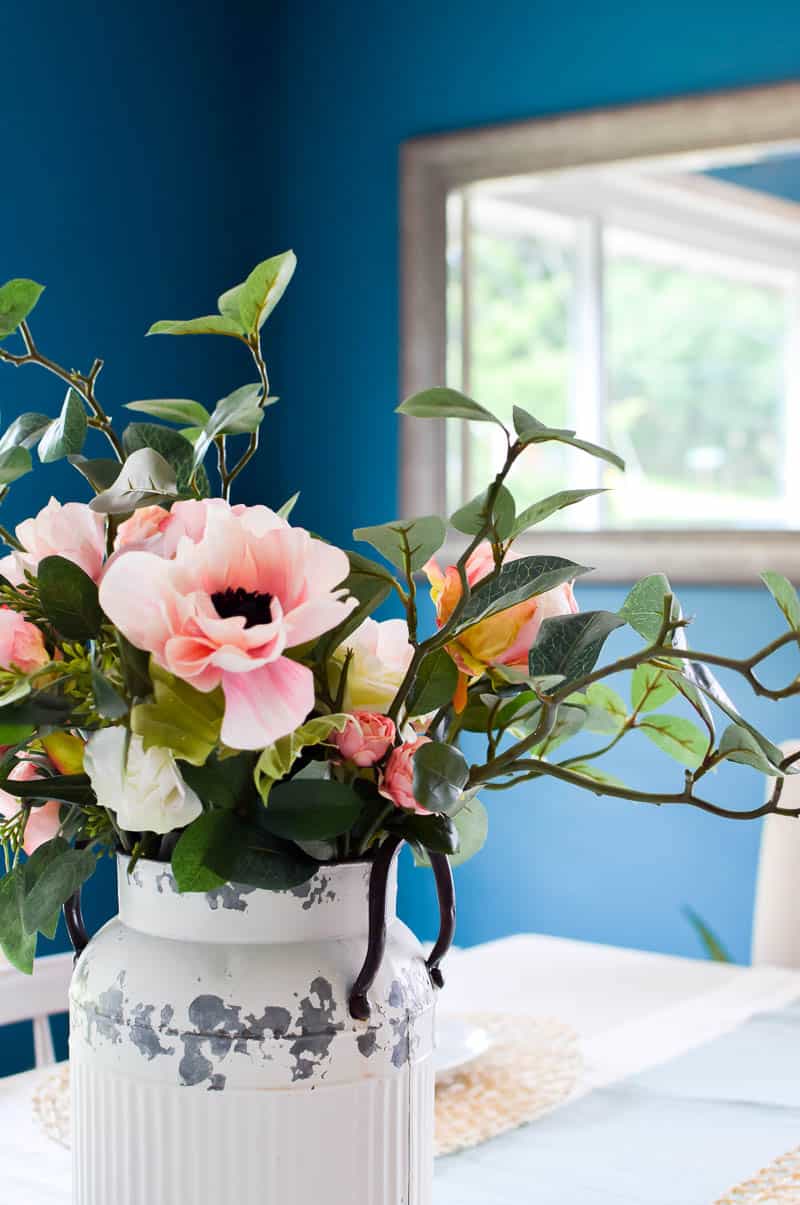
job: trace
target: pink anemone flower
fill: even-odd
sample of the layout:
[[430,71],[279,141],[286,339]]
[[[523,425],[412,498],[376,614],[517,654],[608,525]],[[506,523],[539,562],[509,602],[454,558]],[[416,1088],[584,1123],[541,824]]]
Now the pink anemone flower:
[[135,646],[150,652],[160,666],[205,693],[221,685],[225,699],[221,741],[236,749],[258,749],[271,744],[300,725],[315,705],[312,670],[283,654],[337,626],[358,603],[339,587],[350,569],[346,553],[289,524],[265,507],[232,508],[225,505],[205,507],[203,533],[195,540],[189,532],[179,541],[172,560],[149,551],[127,551],[108,565],[100,587],[100,602],[107,616]]

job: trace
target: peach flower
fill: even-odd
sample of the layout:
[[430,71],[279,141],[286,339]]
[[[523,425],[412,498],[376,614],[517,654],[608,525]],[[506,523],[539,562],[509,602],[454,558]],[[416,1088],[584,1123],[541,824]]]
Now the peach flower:
[[246,511],[268,511],[265,507],[247,507],[243,504],[232,505],[219,498],[179,501],[169,510],[157,505],[139,508],[119,526],[114,544],[115,552],[137,550],[147,550],[168,559],[174,557],[181,537],[187,537],[196,544],[204,535],[208,513],[214,511],[240,515]]
[[0,667],[7,670],[15,669],[26,674],[31,673],[46,664],[50,660],[41,631],[18,613],[6,607],[0,607]]
[[380,622],[368,617],[334,652],[331,667],[336,684],[348,651],[352,653],[349,665],[342,708],[349,713],[358,710],[384,713],[388,710],[406,673],[414,651],[408,639],[408,628],[405,620],[395,619]]
[[204,693],[221,686],[226,700],[221,736],[224,744],[236,749],[258,749],[273,743],[299,726],[314,707],[314,682],[311,670],[283,653],[309,641],[341,623],[357,603],[337,588],[347,575],[350,566],[345,553],[292,526],[265,507],[232,508],[224,503],[193,510],[191,518],[203,518],[203,531],[195,543],[190,531],[180,538],[171,561],[147,549],[125,552],[108,565],[100,587],[100,603],[109,618],[134,645],[151,653],[159,665]]
[[396,730],[394,722],[385,715],[364,711],[356,711],[349,719],[346,726],[342,732],[332,734],[332,740],[344,760],[349,761],[362,768],[372,767],[385,756],[394,741]]
[[[39,806],[31,806],[30,813],[26,824],[23,846],[25,853],[29,855],[42,845],[56,836],[59,828],[60,804],[53,799]],[[30,760],[22,760],[8,775],[9,779],[16,781],[28,781],[40,779],[44,777],[39,768]],[[21,799],[0,788],[0,815],[7,819],[11,819],[18,814],[22,805]]]
[[429,810],[419,804],[413,795],[414,773],[413,759],[418,749],[423,745],[429,742],[430,738],[422,736],[412,742],[407,742],[394,749],[387,763],[380,789],[381,795],[390,800],[397,806],[426,815],[431,814]]
[[104,518],[90,509],[87,504],[72,502],[62,505],[54,497],[34,518],[29,518],[17,526],[16,535],[24,551],[15,550],[0,560],[0,575],[15,585],[22,584],[26,570],[34,574],[40,561],[49,555],[57,555],[75,563],[95,581],[100,579],[105,552]]
[[[529,652],[535,641],[541,624],[546,618],[574,613],[579,611],[571,583],[565,583],[483,620],[463,632],[446,647],[463,673],[471,676],[483,673],[487,667],[495,665],[527,667]],[[431,595],[436,607],[437,626],[441,627],[451,615],[461,596],[461,585],[456,566],[449,566],[443,574],[435,560],[430,560],[424,568],[431,586]],[[491,545],[485,541],[471,554],[466,566],[467,579],[471,588],[495,569]],[[520,557],[511,551],[505,558],[506,565]]]

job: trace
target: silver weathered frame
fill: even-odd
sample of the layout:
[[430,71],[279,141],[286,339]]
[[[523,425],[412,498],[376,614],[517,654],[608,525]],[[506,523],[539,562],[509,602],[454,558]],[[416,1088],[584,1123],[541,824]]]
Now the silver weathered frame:
[[[710,153],[744,145],[778,145],[800,139],[800,80],[776,85],[584,112],[412,139],[401,147],[401,380],[403,397],[434,384],[444,383],[446,336],[446,198],[451,191],[482,180],[571,167],[667,157],[692,152]],[[755,582],[758,572],[769,569],[800,577],[800,532],[784,531],[655,530],[651,531],[536,531],[534,543],[538,552],[554,552],[597,567],[596,580],[628,581],[659,568],[676,580],[719,583]],[[402,419],[401,444],[401,506],[404,515],[445,511],[445,424]]]

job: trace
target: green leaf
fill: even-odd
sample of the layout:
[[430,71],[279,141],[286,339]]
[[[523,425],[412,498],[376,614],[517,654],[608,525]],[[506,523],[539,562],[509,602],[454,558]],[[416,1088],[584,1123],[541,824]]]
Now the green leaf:
[[451,855],[451,864],[454,868],[462,865],[481,851],[488,836],[489,818],[487,810],[478,797],[473,797],[463,806],[453,818],[458,837],[458,851]]
[[8,281],[0,288],[0,341],[10,335],[32,311],[36,305],[45,287],[27,278],[16,278]]
[[150,667],[154,701],[135,705],[131,711],[131,731],[142,738],[145,751],[153,747],[169,748],[175,756],[194,765],[202,765],[219,742],[224,708],[224,697],[220,686],[207,693],[198,691],[189,684],[168,673],[151,658]]
[[623,471],[625,470],[625,461],[612,451],[590,442],[577,438],[572,431],[546,427],[519,407],[514,407],[514,424],[521,443],[526,446],[533,443],[556,442],[566,444],[613,465]]
[[[151,423],[131,423],[123,433],[123,446],[127,457],[143,449],[151,449],[163,457],[175,472],[177,489],[181,492],[188,492],[195,467],[195,452],[192,444],[180,433],[170,428]],[[202,479],[198,473],[197,484],[202,494],[209,492],[209,481],[202,469]]]
[[52,799],[66,804],[78,804],[83,806],[96,802],[88,775],[80,773],[51,775],[36,779],[24,780],[4,779],[2,785],[6,792],[19,798],[45,802]]
[[732,964],[733,960],[723,945],[711,929],[693,909],[687,907],[683,909],[685,915],[697,934],[709,958],[713,961]]
[[502,421],[484,407],[459,391],[444,387],[434,387],[415,394],[402,402],[395,412],[408,416],[420,418],[458,418],[471,421],[492,422],[505,429]]
[[511,534],[515,538],[526,530],[542,521],[558,511],[581,501],[587,498],[607,491],[603,489],[592,489],[560,491],[533,504],[524,510],[516,517]]
[[210,334],[228,336],[242,339],[244,334],[241,325],[232,318],[218,315],[211,315],[188,320],[163,320],[155,323],[147,330],[147,335],[164,334],[179,336],[187,335]]
[[254,770],[255,785],[265,803],[267,803],[273,785],[288,775],[297,758],[304,748],[317,746],[328,741],[333,732],[342,732],[347,725],[349,717],[343,714],[334,714],[314,718],[268,747],[260,754]]
[[769,571],[761,574],[761,578],[786,619],[791,630],[800,631],[800,601],[793,585],[783,576],[778,573]]
[[289,498],[277,511],[278,516],[287,520],[287,522],[300,496],[300,492],[298,491]]
[[672,699],[677,692],[677,687],[663,669],[651,663],[644,663],[635,668],[631,681],[631,702],[634,710],[640,712],[648,712],[656,710]]
[[411,811],[397,813],[392,819],[392,827],[402,833],[407,840],[431,852],[455,855],[459,849],[459,834],[455,823],[452,818],[441,812],[425,815]]
[[26,863],[24,876],[25,892],[21,910],[23,926],[28,933],[47,931],[50,927],[53,916],[93,873],[96,867],[96,856],[89,850],[72,849],[63,839],[55,839],[40,847]]
[[755,738],[747,729],[736,723],[731,723],[724,731],[719,743],[719,752],[727,760],[750,766],[768,776],[780,776],[780,769],[772,764],[765,755]]
[[406,701],[407,711],[410,717],[422,715],[437,710],[452,699],[458,683],[458,669],[449,653],[443,648],[429,653],[422,661]]
[[[611,722],[611,727],[602,730],[607,731],[618,731],[627,718],[627,709],[624,701],[618,693],[604,683],[597,682],[590,684],[585,693],[586,700],[590,709],[604,712]],[[592,726],[591,717],[587,717],[587,726],[592,731],[598,731],[597,727]]]
[[153,399],[130,402],[126,404],[126,408],[158,418],[168,422],[184,424],[191,426],[203,427],[210,417],[206,408],[199,402],[187,399]]
[[142,448],[128,456],[113,484],[95,497],[89,504],[92,510],[108,514],[125,515],[140,507],[172,501],[179,497],[175,471],[166,459],[152,448]]
[[358,605],[340,625],[323,635],[314,647],[313,656],[318,663],[328,659],[350,634],[387,599],[393,588],[393,576],[381,565],[352,551],[347,552],[350,565],[350,573],[342,585],[350,595],[358,599]]
[[24,896],[24,866],[17,866],[14,870],[0,879],[0,946],[9,962],[18,970],[26,974],[32,974],[37,942],[36,933],[30,934],[25,931],[22,920],[21,908]]
[[532,556],[505,563],[496,578],[484,585],[479,584],[474,589],[453,631],[454,636],[482,620],[562,584],[573,581],[577,576],[589,572],[587,568],[565,559],[553,556]]
[[58,418],[51,423],[40,439],[38,450],[39,457],[42,463],[50,463],[67,456],[81,453],[88,428],[88,419],[83,401],[73,389],[69,389],[67,393]]
[[59,556],[48,556],[39,562],[37,577],[40,601],[47,619],[61,635],[71,640],[85,641],[99,634],[104,618],[99,602],[97,585],[77,564]]
[[10,484],[32,470],[33,465],[30,452],[24,445],[0,450],[0,485]]
[[569,770],[582,776],[601,786],[607,786],[618,788],[625,789],[625,784],[620,780],[605,771],[600,769],[590,762],[576,762],[569,765]]
[[223,294],[218,301],[218,307],[221,313],[237,321],[247,335],[254,336],[261,328],[282,297],[294,273],[297,261],[294,252],[290,250],[265,260],[255,267],[244,282]]
[[30,449],[36,444],[50,425],[52,420],[49,416],[34,412],[23,414],[13,421],[0,439],[0,453],[12,448],[22,447]]
[[174,848],[171,861],[172,870],[179,892],[208,892],[226,883],[226,878],[211,870],[206,864],[206,858],[210,851],[231,838],[236,825],[235,817],[228,811],[213,811],[204,813],[184,830]]
[[545,618],[540,628],[537,639],[529,655],[529,671],[532,676],[555,674],[563,675],[565,683],[578,679],[589,673],[596,663],[606,639],[613,631],[624,623],[620,616],[606,611],[590,612]]
[[199,797],[206,809],[217,809],[230,810],[242,806],[255,799],[253,780],[253,754],[247,753],[221,759],[213,753],[204,765],[199,766],[184,762],[180,765],[181,775],[186,783]]
[[715,727],[712,713],[705,698],[691,681],[686,678],[677,670],[665,670],[666,675],[673,684],[678,692],[685,698],[708,727],[710,736],[714,733]]
[[629,592],[619,612],[620,616],[649,643],[655,642],[662,628],[667,596],[672,597],[672,616],[676,617],[677,604],[669,582],[665,575],[657,573],[640,580]]
[[396,521],[380,525],[356,529],[353,533],[355,539],[369,543],[398,569],[405,571],[407,554],[412,573],[418,571],[442,545],[446,534],[445,523],[437,516],[426,516],[420,518]]
[[323,780],[302,780],[282,783],[274,786],[270,794],[268,807],[258,818],[259,826],[287,840],[324,840],[333,838],[349,831],[360,815],[363,802],[350,786],[335,781]]
[[104,719],[115,720],[123,718],[129,712],[128,704],[108,679],[93,664],[91,672],[92,687],[96,712]]
[[462,793],[469,776],[469,767],[459,748],[440,742],[433,741],[420,746],[414,755],[413,793],[417,803],[431,811],[445,813],[455,810],[461,801]]
[[494,530],[494,534],[497,540],[505,540],[512,534],[516,512],[515,500],[509,490],[501,485],[495,499],[491,515],[489,511],[489,489],[484,491],[454,513],[450,518],[451,526],[464,534],[476,535],[483,531],[488,523]]
[[251,433],[258,428],[264,417],[264,407],[275,399],[267,399],[264,405],[260,405],[261,391],[261,384],[253,383],[241,387],[218,402],[213,413],[210,417],[194,443],[193,454],[193,463],[196,467],[201,463],[214,440],[220,436]]
[[89,483],[97,494],[106,490],[113,485],[120,473],[122,466],[118,461],[110,458],[89,459],[82,455],[78,454],[67,456],[68,461]]
[[22,698],[17,696],[15,701],[10,701],[0,706],[0,745],[14,745],[21,741],[35,729],[42,731],[46,729],[67,727],[74,722],[72,702],[61,695],[43,691],[39,691]]
[[708,748],[709,741],[708,734],[702,731],[691,721],[683,717],[664,714],[650,715],[636,726],[663,751],[677,761],[691,769],[695,769],[703,759]]

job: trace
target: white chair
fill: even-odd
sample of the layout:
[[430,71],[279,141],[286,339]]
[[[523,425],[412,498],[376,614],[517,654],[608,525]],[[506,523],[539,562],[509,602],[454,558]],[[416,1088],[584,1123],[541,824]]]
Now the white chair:
[[[770,815],[765,819],[762,833],[752,935],[751,958],[753,965],[767,965],[799,969],[800,962],[800,819]],[[780,804],[800,808],[800,774],[786,777]],[[800,740],[784,742],[780,748],[787,754],[800,751]],[[767,780],[767,792],[771,791],[774,780]]]
[[49,1017],[66,1011],[68,1006],[68,991],[73,963],[72,953],[44,956],[36,960],[33,975],[29,977],[22,974],[8,964],[0,964],[0,1026],[21,1021],[33,1021],[35,1063],[38,1068],[55,1063],[55,1055]]

